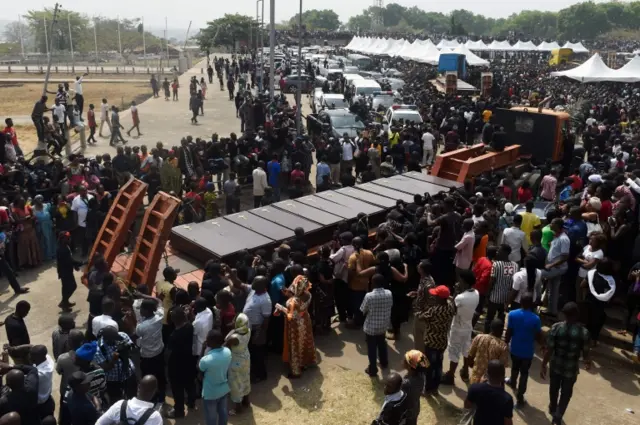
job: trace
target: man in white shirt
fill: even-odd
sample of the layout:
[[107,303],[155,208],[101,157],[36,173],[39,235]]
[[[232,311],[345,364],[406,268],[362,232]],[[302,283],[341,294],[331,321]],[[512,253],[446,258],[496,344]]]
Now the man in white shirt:
[[257,208],[261,206],[262,199],[265,193],[265,190],[268,186],[267,175],[265,171],[265,165],[264,161],[259,161],[257,167],[252,171],[253,184],[254,208]]
[[478,291],[473,288],[475,284],[475,274],[470,270],[461,270],[459,273],[456,291],[459,293],[454,300],[456,311],[450,330],[447,349],[450,365],[449,371],[443,377],[441,383],[447,385],[454,385],[454,378],[460,357],[463,357],[463,366],[460,374],[464,381],[468,378],[468,356],[472,341],[473,324],[472,323],[480,298]]
[[512,227],[505,229],[502,238],[502,243],[510,246],[511,250],[508,259],[519,264],[521,260],[521,249],[527,252],[528,248],[528,244],[525,233],[520,228],[522,224],[523,217],[518,214],[513,217],[513,223]]
[[122,406],[126,402],[125,415],[126,417],[125,422],[130,423],[138,423],[142,425],[163,425],[163,419],[160,413],[154,409],[154,403],[152,402],[157,391],[158,383],[156,377],[149,375],[143,377],[138,385],[136,397],[129,400],[120,400],[115,403],[97,420],[96,425],[115,425],[120,423]]
[[55,368],[55,364],[47,352],[47,348],[43,345],[34,345],[30,350],[30,356],[31,360],[38,372],[38,408],[40,417],[44,417],[49,415],[53,415],[55,408],[55,404],[51,396],[53,384],[52,379]]
[[98,338],[100,333],[104,328],[108,327],[112,327],[118,330],[119,328],[117,322],[113,320],[112,316],[115,311],[115,303],[110,297],[105,297],[102,301],[102,308],[103,314],[98,316],[94,317],[91,323],[91,329],[94,337]]
[[60,129],[63,134],[65,129],[65,116],[66,110],[65,106],[61,104],[59,99],[56,98],[54,107],[52,109],[54,120],[56,124]]
[[423,146],[423,165],[427,166],[433,164],[434,156],[434,144],[435,138],[431,132],[431,128],[428,128],[422,136]]
[[82,115],[84,102],[83,93],[83,88],[82,84],[83,82],[83,78],[89,74],[85,73],[81,76],[76,76],[76,80],[74,84],[75,98],[76,104],[79,112],[80,118],[83,122]]
[[86,230],[87,224],[87,216],[89,209],[89,204],[93,197],[92,195],[88,195],[85,186],[79,186],[78,195],[72,200],[71,209],[74,215],[77,226],[75,230],[72,239],[74,250],[80,245],[82,250],[82,256],[85,257],[88,255],[89,242],[87,238]]
[[[527,267],[524,267],[513,275],[513,284],[510,299],[511,311],[520,308],[521,299],[524,294],[531,291],[528,290],[528,274]],[[542,291],[542,273],[540,269],[535,269],[536,275],[533,290],[533,299],[535,303],[541,299]],[[527,262],[527,258],[525,258],[525,262]]]
[[207,306],[206,300],[203,298],[197,298],[194,306],[196,314],[193,324],[194,332],[192,352],[193,356],[201,357],[203,353],[203,349],[208,333],[213,327],[213,314]]
[[105,137],[102,132],[104,124],[106,123],[111,133],[112,128],[109,116],[110,107],[107,101],[107,99],[103,98],[100,108],[100,120],[99,137]]
[[353,167],[353,155],[355,150],[355,146],[356,146],[354,142],[350,140],[349,136],[345,133],[343,137],[340,141],[342,149],[341,170],[346,170]]
[[164,309],[159,306],[159,300],[152,298],[147,298],[142,301],[140,308],[140,314],[142,319],[137,325],[135,333],[137,337],[136,343],[140,348],[140,367],[142,375],[154,375],[158,380],[158,389],[156,402],[164,403],[166,382],[165,373],[164,348],[162,337],[162,327],[164,316]]

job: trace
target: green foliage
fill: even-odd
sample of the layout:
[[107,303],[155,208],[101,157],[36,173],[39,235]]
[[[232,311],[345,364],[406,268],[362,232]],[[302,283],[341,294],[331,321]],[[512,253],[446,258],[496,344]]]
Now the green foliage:
[[[308,30],[321,30],[334,31],[340,29],[341,23],[338,14],[332,10],[327,9],[321,10],[313,9],[311,10],[307,10],[302,13],[302,24]],[[298,24],[299,14],[297,14],[289,20],[289,26],[292,28],[297,28]]]
[[[387,4],[382,13],[385,29],[389,31],[410,31],[430,33],[448,33],[454,35],[462,35],[467,34],[479,36],[485,35],[504,36],[512,34],[519,38],[538,37],[546,39],[569,39],[573,40],[592,39],[615,30],[640,30],[640,1],[625,3],[614,1],[606,3],[596,3],[592,1],[586,1],[561,10],[557,12],[526,10],[503,19],[494,19],[462,9],[455,10],[447,15],[435,12],[428,12],[417,7],[408,8],[395,3]],[[372,29],[372,18],[379,10],[375,7],[369,7],[360,14],[350,18],[345,27],[350,30],[368,31]]]
[[[121,42],[123,56],[127,57],[135,51],[142,51],[143,44],[142,37],[142,25],[140,20],[121,20],[118,27],[118,20],[107,18],[90,18],[76,12],[63,10],[58,13],[58,22],[54,33],[53,45],[54,51],[70,51],[72,41],[74,52],[85,53],[91,53],[95,52],[94,33],[94,26],[97,34],[98,52],[119,51]],[[53,9],[28,11],[24,17],[25,21],[23,31],[25,38],[29,35],[33,36],[36,51],[43,53],[47,51],[44,25],[47,24],[46,33],[50,43],[52,38],[51,26],[53,19]],[[145,41],[148,52],[156,50],[163,45],[164,41],[148,32],[145,32]],[[118,37],[118,28],[120,33],[120,43]]]
[[248,41],[250,28],[258,29],[253,18],[244,15],[236,14],[225,14],[223,17],[207,23],[207,27],[202,29],[196,39],[202,51],[206,51],[215,46],[224,46],[233,49],[237,41]]

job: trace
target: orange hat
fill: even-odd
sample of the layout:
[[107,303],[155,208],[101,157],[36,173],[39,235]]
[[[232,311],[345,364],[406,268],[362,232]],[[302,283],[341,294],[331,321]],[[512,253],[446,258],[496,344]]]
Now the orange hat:
[[450,291],[448,287],[444,285],[441,285],[436,287],[429,290],[429,293],[433,296],[445,299],[450,297]]

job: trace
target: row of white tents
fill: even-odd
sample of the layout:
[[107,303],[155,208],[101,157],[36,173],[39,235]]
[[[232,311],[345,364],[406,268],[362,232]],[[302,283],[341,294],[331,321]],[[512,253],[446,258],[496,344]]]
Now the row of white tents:
[[[489,65],[487,61],[475,55],[472,51],[531,52],[548,52],[561,47],[557,42],[543,42],[537,46],[530,41],[523,42],[519,41],[512,45],[506,41],[494,41],[487,45],[481,40],[463,43],[453,40],[442,39],[436,46],[430,39],[422,40],[416,39],[413,43],[403,39],[393,39],[361,37],[355,36],[345,48],[355,52],[373,55],[383,55],[393,57],[400,57],[406,60],[412,60],[424,63],[437,64],[440,53],[462,53],[467,55],[467,62],[472,66],[478,66]],[[562,48],[571,48],[576,53],[589,53],[587,49],[580,43],[567,43]]]
[[564,76],[584,83],[595,82],[612,82],[631,83],[640,82],[640,56],[634,56],[629,62],[619,69],[611,69],[605,64],[600,55],[596,53],[588,60],[575,68],[569,70],[552,72],[550,76],[559,77]]

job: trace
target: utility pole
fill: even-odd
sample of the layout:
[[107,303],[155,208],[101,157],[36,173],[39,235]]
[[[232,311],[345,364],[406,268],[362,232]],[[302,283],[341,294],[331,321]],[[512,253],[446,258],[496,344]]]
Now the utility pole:
[[18,15],[19,31],[20,40],[22,56],[24,60],[25,57],[24,44],[22,28],[21,17],[22,16]]
[[145,34],[144,17],[142,17],[142,30],[143,50],[143,54],[145,66],[145,69],[147,66],[147,62],[146,47]]
[[302,34],[303,36],[302,27],[302,0],[300,0],[299,3],[300,5],[299,16],[298,51],[298,68],[297,66],[298,83],[299,85],[296,91],[296,105],[297,103],[296,113],[297,135],[300,136],[302,135],[301,110],[302,106],[301,103],[302,81],[301,77],[302,65],[301,49],[302,45]]
[[169,66],[169,53],[168,26],[168,19],[169,18],[165,17],[165,35],[166,47],[167,63]]
[[[264,82],[264,12],[265,0],[261,0],[262,4],[261,22],[260,31],[260,58],[261,74],[263,75],[262,79]],[[263,85],[262,84],[262,91],[263,93],[265,89]]]
[[53,18],[51,25],[51,35],[52,33],[51,41],[51,45],[49,45],[49,42],[46,29],[46,17],[45,20],[45,37],[47,44],[47,50],[48,60],[47,67],[43,89],[43,96],[47,95],[46,94],[51,67],[52,63],[52,59],[51,50],[53,49],[54,29],[57,22],[58,14],[60,6],[57,2],[54,7]]
[[97,73],[98,65],[98,53],[97,34],[97,25],[98,21],[97,18],[94,18],[94,37],[95,57],[95,63],[96,71]]
[[43,16],[44,30],[45,39],[45,43],[47,58],[49,58],[50,54],[49,42],[48,37],[47,27],[46,16]]
[[119,53],[122,61],[123,56],[122,55],[122,47],[121,40],[120,23],[119,16],[118,14],[117,21],[117,27],[118,37]]
[[67,12],[67,19],[68,25],[69,39],[71,54],[72,66],[72,70],[75,66],[73,44],[71,27],[70,18],[70,12]]
[[269,78],[270,84],[269,91],[270,95],[270,99],[274,99],[274,87],[275,65],[274,61],[275,39],[275,0],[270,0],[270,56],[269,54],[270,66]]

